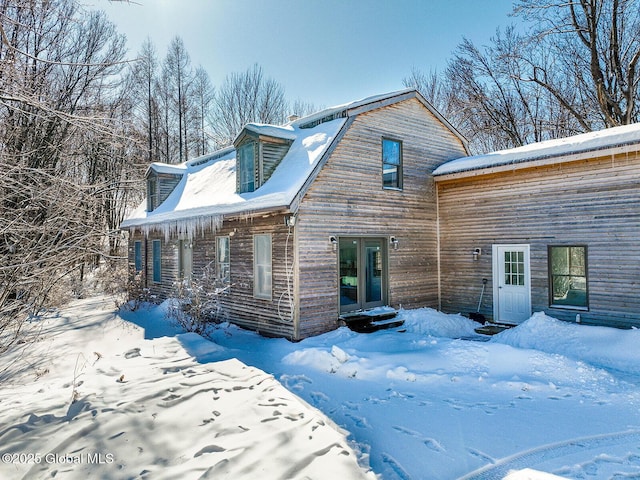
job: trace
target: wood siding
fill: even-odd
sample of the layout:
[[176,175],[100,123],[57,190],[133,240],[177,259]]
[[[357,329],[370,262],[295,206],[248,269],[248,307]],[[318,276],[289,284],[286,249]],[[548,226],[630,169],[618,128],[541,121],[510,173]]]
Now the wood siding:
[[[399,250],[388,249],[389,271],[389,303],[396,307],[438,306],[437,268],[436,202],[434,182],[431,173],[441,163],[466,154],[461,142],[415,98],[383,108],[358,115],[348,129],[300,203],[296,228],[296,247],[299,253],[298,261],[299,339],[336,328],[338,313],[338,258],[329,241],[330,236],[349,236],[398,237]],[[402,141],[403,155],[403,190],[386,190],[382,188],[382,137],[389,137]]]
[[262,164],[262,173],[260,177],[260,185],[264,184],[270,177],[275,169],[287,153],[290,147],[290,142],[284,143],[276,143],[260,142],[260,156]]
[[[166,174],[160,174],[153,172],[148,174],[147,183],[147,208],[150,212],[163,203],[173,191],[182,178],[180,175]],[[156,195],[154,196],[149,195],[149,191],[150,183],[154,183],[156,187]]]
[[[294,339],[294,329],[293,310],[289,301],[293,296],[293,232],[289,232],[282,215],[224,222],[220,230],[214,233],[209,230],[194,235],[192,242],[193,262],[193,279],[200,279],[209,266],[215,273],[216,247],[215,236],[230,236],[230,266],[231,286],[228,292],[220,297],[223,319],[267,335],[284,337]],[[146,240],[140,232],[134,230],[130,235],[129,244],[129,263],[133,271],[134,259],[134,242],[140,239],[143,243],[143,271],[146,277],[146,284],[154,300],[160,302],[172,296],[175,292],[175,282],[180,280],[178,266],[179,238],[172,238],[166,243],[163,234],[151,232]],[[253,292],[253,238],[254,234],[270,234],[272,239],[272,300],[255,299]],[[162,283],[153,282],[152,240],[162,240]]]
[[[161,232],[152,232],[145,238],[143,234],[137,229],[132,229],[129,234],[128,253],[129,271],[131,275],[135,269],[134,247],[135,241],[141,241],[142,251],[142,262],[143,286],[149,289],[149,293],[152,300],[161,301],[170,297],[174,290],[174,283],[178,278],[178,240],[167,242]],[[159,240],[161,245],[161,282],[153,282],[153,240]]]
[[[222,305],[225,318],[237,324],[265,335],[295,339],[293,313],[289,299],[293,300],[293,274],[292,267],[294,259],[293,242],[293,235],[285,224],[283,215],[224,222],[222,229],[215,235],[228,235],[230,239],[230,269],[231,287],[228,294],[222,296]],[[257,234],[270,234],[272,243],[272,300],[254,298],[254,272],[253,237]],[[195,238],[194,249],[194,273],[196,266],[196,257],[201,262],[215,261],[215,238],[210,234],[204,239]]]
[[[475,311],[482,286],[482,277],[489,280],[480,312],[490,317],[493,315],[492,267],[492,244],[529,244],[531,249],[532,312],[543,311],[556,318],[574,322],[578,312],[583,322],[626,327],[640,325],[640,154],[634,153],[552,165],[452,180],[438,180],[440,226],[442,310],[450,313]],[[588,249],[588,272],[589,312],[549,307],[548,245],[586,245]],[[483,248],[479,261],[473,261],[472,253],[475,248]]]

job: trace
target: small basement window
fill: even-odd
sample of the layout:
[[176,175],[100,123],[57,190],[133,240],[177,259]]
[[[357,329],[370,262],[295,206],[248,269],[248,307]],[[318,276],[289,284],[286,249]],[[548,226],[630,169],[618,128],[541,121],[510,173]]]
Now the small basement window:
[[554,307],[587,310],[588,306],[587,256],[587,246],[548,246],[550,307]]
[[382,166],[383,188],[388,189],[402,189],[402,142],[395,140],[384,138],[382,140]]

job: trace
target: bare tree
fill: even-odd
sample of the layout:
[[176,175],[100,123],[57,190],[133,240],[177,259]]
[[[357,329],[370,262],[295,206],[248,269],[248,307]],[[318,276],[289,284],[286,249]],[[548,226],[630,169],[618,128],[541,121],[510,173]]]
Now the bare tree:
[[500,148],[514,147],[533,142],[640,121],[640,0],[518,0],[513,13],[524,21],[520,28],[508,27],[502,33],[498,30],[488,46],[481,48],[466,40],[459,46],[446,71],[447,96],[449,116],[469,138],[472,150],[479,152]]
[[[530,64],[529,76],[523,76],[521,80],[536,83],[553,95],[562,106],[580,121],[585,130],[603,126],[609,127],[637,122],[640,118],[640,0],[580,0],[562,1],[540,0],[520,0],[513,12],[534,24],[532,48],[522,59]],[[573,99],[568,97],[565,79],[571,79],[573,86],[583,92],[582,102],[593,112],[585,118],[580,110],[574,111]],[[551,65],[540,61],[535,52],[541,49],[548,50],[557,61]]]
[[472,150],[479,152],[517,146],[537,141],[569,135],[581,130],[580,123],[564,114],[553,95],[538,85],[521,80],[527,68],[521,61],[521,50],[527,43],[509,27],[503,35],[499,30],[492,41],[492,45],[481,50],[466,39],[458,48],[446,71],[449,88],[448,109],[454,121],[468,136]]
[[195,71],[192,82],[192,86],[191,93],[193,101],[193,105],[192,114],[189,119],[192,133],[191,137],[193,146],[193,151],[195,155],[200,156],[208,152],[210,147],[210,134],[208,126],[208,118],[214,96],[214,90],[207,72],[202,67],[198,67]]
[[119,75],[123,65],[124,39],[102,13],[84,11],[73,0],[32,1],[0,0],[0,195],[0,353],[19,338],[27,314],[36,312],[50,301],[52,289],[63,279],[82,271],[88,256],[102,252],[106,219],[121,206],[102,201],[101,192],[110,192],[117,203],[121,200],[110,174],[99,175],[100,163],[107,155],[97,155],[87,149],[87,140],[106,145],[126,144],[123,131],[116,128],[123,121],[112,113],[118,110]]
[[423,72],[418,68],[413,66],[410,75],[406,77],[402,80],[404,86],[408,88],[413,88],[419,91],[429,103],[447,118],[451,117],[453,112],[449,112],[450,108],[449,89],[444,78],[433,69],[427,74]]
[[178,157],[178,162],[187,161],[189,155],[187,137],[187,113],[191,107],[188,103],[190,99],[189,92],[193,75],[191,67],[190,57],[182,40],[180,37],[176,37],[171,41],[163,67],[163,77],[166,81],[165,87],[171,99],[171,106],[177,119]]
[[287,113],[287,105],[283,88],[274,80],[270,78],[265,78],[262,68],[256,64],[244,72],[229,74],[215,96],[211,120],[214,138],[217,145],[222,146],[229,145],[240,131],[245,124],[252,122],[276,124],[284,123]]
[[301,99],[297,99],[290,103],[288,109],[288,114],[293,115],[299,117],[303,117],[314,113],[318,111],[323,109],[325,107],[316,107],[313,103],[305,101]]
[[144,124],[147,138],[147,158],[148,162],[152,162],[155,154],[156,158],[158,153],[158,108],[157,101],[155,97],[155,90],[157,78],[158,60],[155,47],[149,38],[143,44],[141,50],[137,56],[138,61],[134,62],[130,73],[131,78],[129,84],[131,88],[131,95],[135,103],[139,104],[138,109],[141,114],[140,122]]

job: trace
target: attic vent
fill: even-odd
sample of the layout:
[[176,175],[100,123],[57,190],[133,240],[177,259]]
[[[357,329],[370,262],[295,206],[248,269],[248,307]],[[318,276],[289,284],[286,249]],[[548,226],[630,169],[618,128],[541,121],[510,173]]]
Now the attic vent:
[[301,129],[309,128],[313,128],[321,124],[340,118],[344,118],[348,115],[346,110],[342,110],[337,112],[336,112],[323,117],[312,120],[304,124],[300,125]]

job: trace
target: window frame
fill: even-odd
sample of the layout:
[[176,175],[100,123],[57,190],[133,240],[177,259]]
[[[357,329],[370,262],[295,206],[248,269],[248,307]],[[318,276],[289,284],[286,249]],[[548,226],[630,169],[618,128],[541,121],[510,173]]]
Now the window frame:
[[[253,290],[254,298],[266,300],[272,300],[273,296],[273,253],[272,234],[253,234],[253,249],[254,257],[253,261],[254,273]],[[268,239],[268,249],[263,253],[268,253],[268,262],[260,263],[261,257],[263,257],[258,250],[260,246],[260,239]],[[264,278],[265,284],[263,287],[261,279],[264,272]]]
[[[589,311],[589,285],[588,262],[588,246],[584,244],[572,244],[568,245],[547,245],[548,269],[549,308],[579,311]],[[561,276],[568,277],[583,277],[585,284],[585,305],[558,304],[554,302],[554,279]],[[554,274],[553,269],[553,248],[566,248],[570,249],[569,258],[571,258],[571,249],[576,248],[580,248],[584,249],[584,275],[575,275],[571,274],[571,265],[569,265],[569,274]]]
[[142,271],[143,267],[142,256],[142,240],[135,240],[134,243],[133,253],[134,261],[134,270],[136,274]]
[[152,240],[152,281],[155,283],[162,283],[162,245],[161,240]]
[[[381,151],[382,173],[382,188],[385,190],[390,190],[403,191],[403,141],[396,138],[383,136],[381,140]],[[385,144],[388,142],[398,144],[398,164],[386,162],[385,160]],[[396,172],[396,178],[395,185],[387,185],[385,181],[385,166],[390,165],[395,166]]]
[[151,174],[147,179],[147,211],[150,212],[154,210],[158,207],[159,199],[160,191],[159,193],[160,188],[159,181],[157,175]]
[[[256,142],[252,141],[241,144],[236,150],[237,160],[238,190],[238,193],[248,193],[256,190]],[[247,165],[249,156],[245,157],[241,152],[250,149],[252,153],[251,157],[251,168],[249,169]]]
[[[230,284],[230,236],[216,236],[215,239],[215,257],[216,279],[221,282],[225,284]],[[227,261],[221,261],[220,256],[220,241],[224,241],[226,244]],[[223,270],[224,266],[227,268]]]

